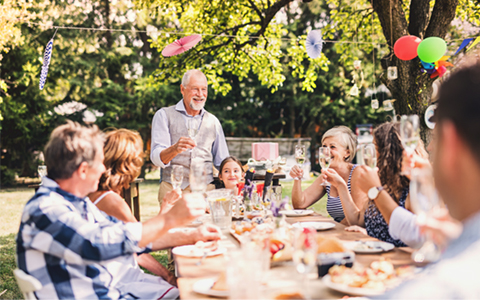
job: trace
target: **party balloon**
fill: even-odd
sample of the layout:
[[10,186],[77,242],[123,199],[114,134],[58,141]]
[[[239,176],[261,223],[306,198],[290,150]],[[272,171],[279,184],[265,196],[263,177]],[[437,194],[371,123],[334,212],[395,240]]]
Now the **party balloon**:
[[425,39],[418,45],[417,52],[418,55],[421,60],[428,63],[432,63],[437,61],[442,58],[446,51],[446,42],[442,39],[438,37],[430,37]]
[[424,69],[425,68],[427,70],[433,69],[435,68],[435,64],[429,63],[422,61],[421,62],[421,63]]
[[417,48],[421,42],[421,39],[417,37],[412,35],[407,35],[409,36],[404,36],[400,38],[395,42],[394,47],[394,52],[397,57],[402,60],[409,60],[413,59],[418,56],[417,55]]
[[445,73],[447,70],[445,66],[440,66],[437,70],[438,74],[439,72],[439,77],[442,77]]
[[453,67],[453,64],[449,62],[441,60],[440,59],[437,63],[439,67],[442,66],[449,67]]

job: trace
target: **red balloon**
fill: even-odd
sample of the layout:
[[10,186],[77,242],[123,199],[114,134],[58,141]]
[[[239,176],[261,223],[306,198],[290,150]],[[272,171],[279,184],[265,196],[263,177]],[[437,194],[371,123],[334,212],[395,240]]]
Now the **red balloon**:
[[395,42],[394,47],[394,52],[397,57],[402,60],[409,60],[413,59],[418,56],[417,55],[417,48],[421,41],[421,39],[415,36],[411,35],[407,35],[400,38]]

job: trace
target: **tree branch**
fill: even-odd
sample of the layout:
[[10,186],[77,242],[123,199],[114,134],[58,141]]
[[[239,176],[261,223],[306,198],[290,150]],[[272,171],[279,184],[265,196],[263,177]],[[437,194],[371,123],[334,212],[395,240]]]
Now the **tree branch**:
[[408,28],[408,32],[413,35],[423,38],[427,24],[430,13],[430,4],[431,0],[411,0],[410,9],[409,23]]
[[264,19],[262,14],[261,12],[252,0],[248,0],[248,1],[250,4],[252,9],[256,12],[260,19],[263,24]]
[[425,37],[438,36],[436,37],[445,38],[446,34],[452,20],[454,19],[456,10],[459,0],[436,0],[435,4],[433,9],[431,18],[425,33]]
[[404,12],[402,6],[402,0],[372,0],[372,5],[379,18],[383,31],[385,37],[389,45],[393,45],[396,40],[401,37],[408,33],[407,28],[407,23]]

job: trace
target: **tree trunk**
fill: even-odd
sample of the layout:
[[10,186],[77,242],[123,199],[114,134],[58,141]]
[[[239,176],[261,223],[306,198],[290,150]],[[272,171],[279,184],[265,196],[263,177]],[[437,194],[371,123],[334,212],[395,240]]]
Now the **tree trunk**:
[[431,36],[435,36],[444,38],[448,30],[449,25],[455,16],[455,11],[458,4],[458,0],[436,0],[432,11],[430,11],[430,1],[424,0],[411,0],[410,5],[409,25],[407,22],[402,6],[403,0],[373,0],[372,5],[379,18],[383,31],[385,37],[390,48],[390,53],[382,59],[382,68],[386,71],[388,67],[393,66],[397,67],[398,78],[394,80],[388,80],[387,76],[385,71],[380,77],[383,83],[387,86],[395,100],[394,105],[397,114],[401,115],[406,114],[418,114],[421,120],[421,134],[424,141],[428,140],[428,130],[423,118],[425,110],[430,103],[432,84],[435,79],[431,79],[429,75],[420,71],[421,67],[420,61],[418,57],[409,61],[403,61],[398,59],[393,52],[393,48],[394,42],[404,35],[412,34],[424,38]]

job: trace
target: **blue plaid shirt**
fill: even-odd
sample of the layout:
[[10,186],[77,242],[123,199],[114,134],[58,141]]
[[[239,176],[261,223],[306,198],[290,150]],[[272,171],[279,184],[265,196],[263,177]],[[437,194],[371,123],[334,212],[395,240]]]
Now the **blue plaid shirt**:
[[41,186],[35,195],[29,200],[24,209],[17,238],[17,265],[22,270],[38,279],[42,284],[43,288],[35,293],[38,298],[101,299],[115,299],[130,298],[132,295],[124,295],[117,289],[113,285],[115,274],[110,273],[104,264],[116,258],[125,257],[144,250],[138,246],[142,231],[142,223],[124,223],[103,213],[87,198],[80,198],[62,190],[55,181],[44,177]]

